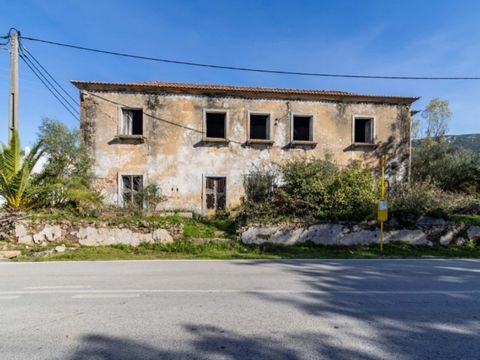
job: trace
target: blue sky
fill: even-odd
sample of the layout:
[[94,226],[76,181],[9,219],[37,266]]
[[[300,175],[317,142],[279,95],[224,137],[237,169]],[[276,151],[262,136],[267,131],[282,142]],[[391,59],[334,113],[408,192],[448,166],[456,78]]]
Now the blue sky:
[[[478,20],[480,1],[341,1],[282,1],[202,1],[106,0],[58,1],[25,0],[3,2],[0,14],[0,33],[6,33],[10,27],[17,27],[23,35],[103,49],[165,58],[239,66],[318,72],[389,75],[434,76],[480,76],[480,24]],[[84,52],[24,41],[24,46],[76,97],[76,89],[68,83],[70,79],[114,81],[150,81],[157,80],[304,88],[335,89],[374,94],[421,96],[421,100],[413,106],[421,110],[432,97],[449,99],[453,115],[449,133],[455,134],[480,132],[480,82],[454,81],[447,82],[334,79],[274,75],[196,68],[134,60]],[[20,130],[24,146],[34,142],[41,118],[46,116],[62,120],[70,126],[78,126],[77,121],[63,109],[24,64],[20,64]],[[4,121],[0,128],[0,141],[6,141],[8,111],[9,53],[0,48],[0,113]]]

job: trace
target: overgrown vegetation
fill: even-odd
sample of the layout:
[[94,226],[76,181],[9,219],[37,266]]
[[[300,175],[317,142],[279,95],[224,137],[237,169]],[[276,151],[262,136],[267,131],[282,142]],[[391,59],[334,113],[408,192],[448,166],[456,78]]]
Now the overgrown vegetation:
[[[245,180],[246,198],[241,214],[245,221],[273,221],[297,219],[308,222],[327,220],[363,220],[375,218],[375,206],[378,199],[378,188],[371,170],[354,163],[342,169],[329,160],[301,159],[287,162],[272,169],[253,169]],[[422,215],[451,218],[458,214],[473,215],[480,213],[480,156],[469,150],[453,146],[444,138],[452,115],[447,100],[433,99],[422,113],[423,122],[414,121],[413,127],[417,137],[423,134],[423,139],[418,141],[412,157],[412,182],[393,186],[388,196],[390,211],[403,225],[413,224]]]
[[138,194],[140,198],[138,202],[139,203],[143,204],[145,210],[151,211],[155,211],[158,205],[165,201],[166,201],[167,197],[163,195],[159,186],[154,184],[150,184],[142,188],[142,192],[141,190]]
[[[423,140],[418,140],[412,156],[412,183],[396,187],[390,197],[392,211],[401,222],[413,222],[422,215],[429,215],[439,217],[450,217],[454,218],[456,214],[473,215],[480,213],[480,158],[478,154],[466,149],[450,144],[445,137],[449,121],[452,115],[446,100],[433,99],[427,106],[422,115],[426,122]],[[417,129],[421,124],[417,123]]]
[[476,194],[467,194],[460,192],[453,192],[444,190],[427,181],[417,181],[412,184],[401,184],[394,190],[390,196],[390,205],[392,210],[392,214],[404,225],[412,225],[421,216],[426,215],[434,217],[448,218],[452,217],[456,214],[476,214],[480,213],[480,200]]
[[363,219],[372,216],[378,191],[375,179],[371,171],[355,162],[342,169],[330,160],[323,160],[303,158],[289,161],[276,167],[276,171],[255,169],[246,177],[245,186],[246,192],[245,203],[241,213],[245,220],[264,219],[299,218],[307,221],[326,220],[339,220],[346,219],[350,220]]
[[480,192],[480,162],[479,155],[469,150],[452,146],[442,137],[434,139],[430,138],[424,139],[419,146],[415,149],[412,162],[412,177],[415,182],[429,182],[434,185],[443,190],[452,192],[460,192],[473,194]]

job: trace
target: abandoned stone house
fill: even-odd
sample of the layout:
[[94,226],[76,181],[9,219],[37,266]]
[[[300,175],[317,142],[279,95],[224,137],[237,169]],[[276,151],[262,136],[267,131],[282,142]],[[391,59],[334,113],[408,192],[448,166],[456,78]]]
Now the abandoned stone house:
[[244,195],[244,179],[252,169],[301,156],[321,158],[328,156],[341,166],[356,160],[372,167],[378,166],[380,155],[387,154],[390,179],[401,179],[407,177],[410,158],[410,107],[417,97],[378,96],[336,91],[306,90],[158,82],[132,83],[111,83],[72,81],[80,91],[81,107],[81,129],[93,161],[94,186],[102,192],[107,203],[124,206],[134,202],[138,193],[149,184],[157,184],[168,200],[161,204],[162,209],[188,210],[203,213],[240,205]]

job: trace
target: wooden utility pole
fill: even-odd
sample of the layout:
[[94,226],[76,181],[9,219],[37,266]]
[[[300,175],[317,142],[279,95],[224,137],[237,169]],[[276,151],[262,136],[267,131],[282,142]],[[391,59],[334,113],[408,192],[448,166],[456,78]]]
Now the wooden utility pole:
[[18,40],[19,42],[17,30],[12,30],[10,34],[10,84],[9,107],[9,140],[11,139],[14,131],[18,131]]

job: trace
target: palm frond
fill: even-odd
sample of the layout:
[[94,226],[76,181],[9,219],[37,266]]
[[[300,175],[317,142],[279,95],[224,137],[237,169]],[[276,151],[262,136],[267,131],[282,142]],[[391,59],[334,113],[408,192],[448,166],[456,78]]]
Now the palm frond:
[[22,159],[20,143],[18,133],[15,131],[8,146],[2,144],[2,148],[0,152],[0,193],[7,201],[8,206],[14,208],[25,208],[29,206],[30,201],[26,195],[31,182],[32,172],[33,168],[43,154],[42,142],[37,143],[28,154]]

